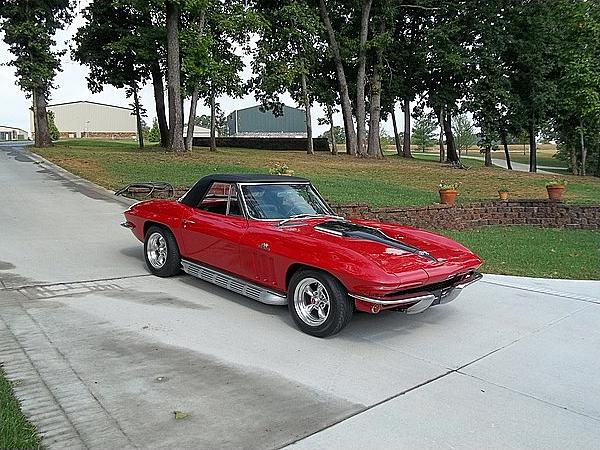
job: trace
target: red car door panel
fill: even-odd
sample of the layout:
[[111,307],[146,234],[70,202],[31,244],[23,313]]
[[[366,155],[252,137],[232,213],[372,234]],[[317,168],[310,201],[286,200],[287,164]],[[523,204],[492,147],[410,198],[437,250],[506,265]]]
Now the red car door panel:
[[191,215],[183,220],[182,229],[182,235],[185,252],[185,257],[214,267],[235,274],[240,274],[240,243],[246,231],[248,223],[244,217],[218,214],[196,209]]

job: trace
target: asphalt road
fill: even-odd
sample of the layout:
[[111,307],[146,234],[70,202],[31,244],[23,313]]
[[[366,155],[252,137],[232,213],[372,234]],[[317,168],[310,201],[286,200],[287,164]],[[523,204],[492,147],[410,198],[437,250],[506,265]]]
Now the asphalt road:
[[[600,440],[600,359],[600,282],[552,281],[490,276],[465,291],[456,301],[414,317],[391,312],[374,316],[359,313],[341,334],[325,340],[304,335],[295,328],[285,308],[259,304],[185,275],[165,280],[150,276],[144,267],[141,244],[119,224],[125,204],[99,188],[41,163],[21,148],[0,144],[0,359],[27,416],[37,425],[48,448],[274,448],[285,447],[334,449],[447,448],[517,448],[596,449]],[[175,419],[174,410],[186,413],[185,419]]]

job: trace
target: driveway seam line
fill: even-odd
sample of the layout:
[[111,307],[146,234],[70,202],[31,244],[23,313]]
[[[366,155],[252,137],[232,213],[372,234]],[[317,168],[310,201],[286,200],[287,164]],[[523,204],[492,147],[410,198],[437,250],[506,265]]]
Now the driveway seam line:
[[478,376],[464,372],[458,371],[459,374],[479,380],[488,383],[492,385],[509,391],[532,399],[543,403],[569,412],[578,415],[588,418],[595,421],[600,422],[600,418],[593,416],[574,410],[570,409],[569,407],[558,404],[542,399],[531,394],[514,389],[504,385],[500,384],[494,382]]
[[[450,369],[446,372],[379,401],[345,417],[321,429],[283,445],[277,448],[281,449],[299,442],[333,427],[352,418],[362,414],[381,405],[422,387],[439,380],[453,373],[457,373],[462,375],[466,375],[461,370],[492,355],[513,345],[523,339],[536,334],[549,327],[554,325],[583,310],[591,306],[585,306],[566,315],[539,327],[529,333],[518,338],[454,369]],[[561,409],[565,409],[563,407],[556,405],[552,405]],[[518,391],[513,392],[518,393]]]
[[6,291],[18,291],[23,289],[45,287],[50,287],[66,285],[71,284],[80,284],[98,282],[111,281],[115,281],[129,279],[139,278],[152,276],[152,274],[141,274],[139,275],[131,275],[119,277],[114,277],[95,279],[85,280],[71,281],[67,281],[51,283],[46,283],[32,284],[13,287],[8,287],[1,290]]
[[408,393],[438,380],[456,371],[455,370],[451,370],[437,376],[422,382],[384,399],[377,402],[338,420],[331,424],[323,428],[310,433],[305,436],[299,438],[275,448],[282,449],[295,444],[312,436],[322,432],[350,419],[397,398]]
[[561,292],[557,292],[552,290],[539,289],[531,288],[524,287],[511,284],[507,284],[499,282],[491,281],[483,279],[481,282],[498,286],[531,292],[549,295],[564,298],[571,299],[583,302],[596,304],[600,304],[600,299],[596,299],[592,297],[580,296],[577,294],[573,294]]
[[60,349],[53,342],[39,323],[22,304],[19,305],[24,312],[32,321],[37,327],[52,347],[63,360],[76,377],[86,389],[90,395],[110,420],[127,440],[133,448],[139,448],[124,431],[119,423],[108,411],[96,395],[92,392],[87,384],[83,380]]

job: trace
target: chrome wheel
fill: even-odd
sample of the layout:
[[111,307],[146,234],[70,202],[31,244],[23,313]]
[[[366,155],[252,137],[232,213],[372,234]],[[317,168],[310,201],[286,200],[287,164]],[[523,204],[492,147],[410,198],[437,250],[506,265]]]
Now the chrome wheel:
[[300,319],[309,326],[318,326],[323,324],[329,316],[331,306],[328,292],[324,285],[317,279],[308,277],[301,280],[297,285],[294,291],[294,307]]
[[157,269],[161,269],[165,265],[167,258],[167,244],[165,239],[162,234],[155,232],[149,236],[147,243],[146,250],[148,260],[152,266]]

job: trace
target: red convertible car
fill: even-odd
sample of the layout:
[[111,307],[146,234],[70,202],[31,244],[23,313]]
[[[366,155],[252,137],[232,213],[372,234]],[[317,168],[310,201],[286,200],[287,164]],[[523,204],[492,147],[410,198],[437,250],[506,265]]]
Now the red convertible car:
[[146,263],[152,273],[161,277],[173,276],[181,271],[263,303],[288,306],[293,320],[302,331],[318,337],[333,336],[348,324],[355,310],[376,314],[383,310],[419,313],[434,305],[450,302],[469,284],[482,277],[477,271],[482,262],[475,254],[454,241],[423,230],[378,222],[343,218],[336,215],[309,181],[303,178],[265,175],[224,174],[203,177],[179,200],[151,200],[139,202],[125,211],[125,225],[143,243]]

